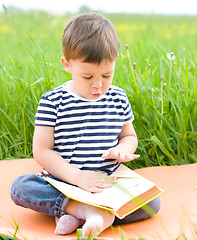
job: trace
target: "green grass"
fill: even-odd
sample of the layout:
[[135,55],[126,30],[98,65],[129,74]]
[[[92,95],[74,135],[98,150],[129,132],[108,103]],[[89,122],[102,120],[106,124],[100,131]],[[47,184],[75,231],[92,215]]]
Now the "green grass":
[[[22,239],[27,240],[28,240],[28,237],[24,236],[20,234],[20,227],[18,222],[17,224],[13,216],[13,223],[11,223],[12,227],[13,227],[14,233],[12,234],[10,233],[11,236],[9,237],[5,236],[1,234],[0,235],[0,239],[5,240],[9,239],[14,240],[19,239],[17,238],[18,232],[22,237]],[[139,235],[139,238],[135,238],[135,239],[128,237],[127,233],[122,230],[120,225],[119,227],[118,225],[118,230],[121,240],[147,240],[149,239],[141,238]],[[89,237],[85,238],[82,237],[82,229],[80,228],[78,229],[77,230],[77,235],[76,240],[95,240],[98,238],[94,238],[96,237],[90,235]],[[175,239],[177,240],[181,239],[190,240],[184,235],[186,234],[182,233]],[[113,234],[116,235],[114,230],[113,225],[110,226],[111,230],[111,234],[113,237]],[[189,227],[193,227],[192,228],[193,233],[197,235],[197,232],[195,232],[195,224]],[[100,239],[104,239],[102,233],[99,236]],[[169,235],[170,237],[170,232]],[[186,217],[188,217],[187,215]]]
[[[139,140],[139,146],[137,151],[141,156],[140,160],[127,164],[133,168],[149,166],[184,164],[197,162],[197,103],[197,74],[196,70],[197,64],[197,16],[173,16],[105,14],[114,24],[118,32],[121,42],[121,50],[116,66],[116,71],[113,84],[122,87],[126,92],[131,103],[135,118],[134,124]],[[63,69],[60,59],[62,55],[61,42],[64,26],[70,16],[52,16],[42,12],[36,11],[25,13],[18,11],[12,12],[7,10],[0,14],[0,103],[0,159],[7,159],[32,157],[32,140],[34,128],[34,118],[41,95],[50,89],[60,85],[71,78]],[[167,53],[174,52],[175,60],[168,60]],[[128,51],[124,46],[128,43]],[[131,60],[130,67],[128,53]]]

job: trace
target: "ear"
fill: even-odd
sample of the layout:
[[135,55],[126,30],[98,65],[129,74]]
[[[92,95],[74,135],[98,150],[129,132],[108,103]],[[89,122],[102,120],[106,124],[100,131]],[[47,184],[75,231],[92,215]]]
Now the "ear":
[[61,57],[61,61],[64,68],[66,72],[71,73],[70,66],[69,62],[64,58],[66,57]]

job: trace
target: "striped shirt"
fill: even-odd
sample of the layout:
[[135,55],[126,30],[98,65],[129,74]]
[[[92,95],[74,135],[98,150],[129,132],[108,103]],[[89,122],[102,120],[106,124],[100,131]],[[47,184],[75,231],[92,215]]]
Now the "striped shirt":
[[103,159],[102,154],[110,148],[115,147],[118,143],[118,137],[124,124],[127,124],[132,122],[134,118],[129,101],[124,91],[120,88],[113,86],[102,96],[98,99],[94,100],[86,99],[73,94],[65,88],[65,84],[61,86],[49,91],[42,96],[37,111],[34,125],[54,127],[54,150],[63,157],[66,161],[82,170],[97,170],[111,174],[117,169],[120,163],[115,161],[114,159]]

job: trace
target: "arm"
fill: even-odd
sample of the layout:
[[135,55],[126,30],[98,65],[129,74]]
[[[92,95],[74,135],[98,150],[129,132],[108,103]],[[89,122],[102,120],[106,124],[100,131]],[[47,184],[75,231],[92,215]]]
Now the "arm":
[[68,163],[57,153],[53,150],[54,144],[54,129],[53,127],[41,126],[36,126],[35,128],[33,142],[33,152],[34,158],[38,163],[40,165],[54,176],[64,181],[70,182],[71,183],[75,183],[77,174],[79,173],[79,170]]
[[82,171],[76,167],[72,165],[65,160],[57,153],[53,150],[54,146],[54,128],[45,126],[36,126],[35,129],[33,141],[33,152],[34,158],[38,163],[41,166],[49,172],[54,176],[64,181],[78,186],[81,188],[91,192],[101,192],[103,188],[111,187],[112,185],[106,179],[105,174],[98,173],[91,171]]
[[103,154],[103,158],[114,158],[118,160],[116,161],[126,162],[131,161],[140,157],[140,156],[133,153],[136,151],[138,144],[137,136],[133,126],[132,123],[130,123],[124,125],[119,135],[119,142],[117,146],[113,148],[109,149]]

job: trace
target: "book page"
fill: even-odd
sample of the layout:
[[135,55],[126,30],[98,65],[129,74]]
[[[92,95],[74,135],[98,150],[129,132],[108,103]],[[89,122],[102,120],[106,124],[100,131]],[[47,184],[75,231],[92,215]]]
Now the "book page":
[[115,176],[119,178],[132,178],[143,177],[141,176],[134,171],[125,166],[126,165],[121,164],[118,168],[111,176]]
[[102,203],[102,205],[110,207],[114,209],[115,210],[117,210],[123,205],[135,197],[136,197],[152,188],[155,184],[148,180],[143,178],[120,178],[119,180],[118,178],[118,183],[114,184],[111,188],[104,189],[103,192],[94,194],[95,197],[98,202]]
[[69,197],[70,198],[77,200],[80,199],[81,202],[87,202],[88,198],[91,202],[91,197],[92,193],[84,190],[76,186],[60,181],[53,179],[49,177],[44,177],[45,181],[46,180],[52,185],[60,191],[65,195]]
[[107,188],[102,191],[104,192],[98,193],[91,193],[75,186],[46,177],[45,179],[67,196],[78,201],[93,204],[100,205],[112,208],[115,210],[117,210],[123,205],[129,201],[133,198],[145,192],[154,186],[155,184],[148,180],[142,177],[128,178],[120,178],[118,179],[118,183],[114,184],[111,188]]

